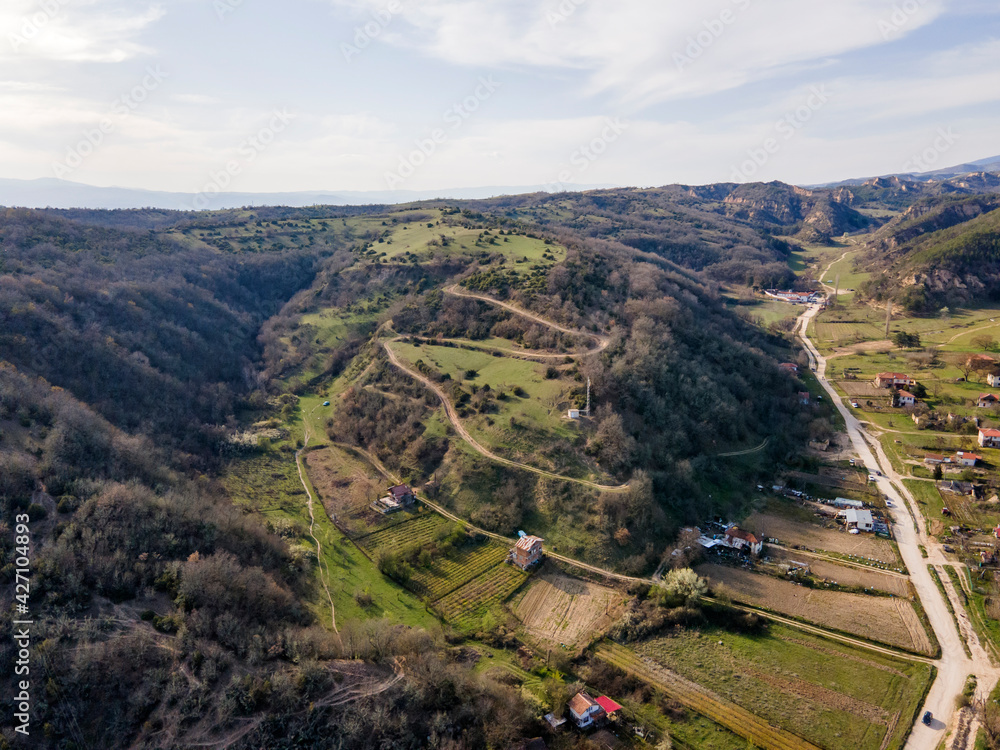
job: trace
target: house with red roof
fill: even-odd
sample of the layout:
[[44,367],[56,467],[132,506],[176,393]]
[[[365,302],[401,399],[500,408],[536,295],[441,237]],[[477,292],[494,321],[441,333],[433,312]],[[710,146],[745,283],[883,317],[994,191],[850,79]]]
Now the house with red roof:
[[779,369],[785,372],[793,375],[797,375],[799,370],[798,365],[793,363],[783,363],[779,365]]
[[899,407],[914,406],[917,401],[917,397],[911,393],[905,390],[899,390],[897,396],[897,403]]
[[511,551],[511,558],[512,562],[523,570],[527,570],[530,567],[538,563],[543,557],[543,539],[535,536],[523,535],[518,541],[515,546]]
[[978,397],[977,406],[979,408],[986,408],[996,406],[1000,401],[1000,397],[989,393],[982,394]]
[[883,388],[904,388],[916,385],[916,381],[912,379],[906,374],[891,372],[884,372],[878,374],[875,379],[875,386]]
[[977,462],[982,460],[982,456],[974,453],[962,451],[957,451],[955,458],[955,462],[960,465],[970,467],[975,466]]
[[606,712],[604,708],[585,691],[581,691],[570,700],[568,705],[571,717],[579,728],[586,728],[592,726],[606,718]]
[[1000,448],[1000,430],[996,429],[979,428],[979,433],[978,442],[981,447]]
[[745,550],[754,555],[759,555],[763,547],[763,542],[750,532],[740,529],[736,526],[732,526],[727,529],[724,536],[725,545],[737,550]]

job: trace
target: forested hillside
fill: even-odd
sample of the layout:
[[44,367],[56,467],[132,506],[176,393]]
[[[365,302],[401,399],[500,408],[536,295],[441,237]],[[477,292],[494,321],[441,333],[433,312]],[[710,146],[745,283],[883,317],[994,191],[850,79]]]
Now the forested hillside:
[[[799,403],[803,383],[777,366],[799,356],[793,340],[737,316],[721,292],[721,284],[768,286],[793,283],[788,264],[797,237],[822,239],[886,220],[866,215],[851,195],[772,184],[603,191],[384,208],[262,208],[191,214],[157,211],[4,211],[0,216],[0,496],[4,596],[12,603],[14,517],[31,518],[32,613],[38,623],[38,748],[313,747],[320,737],[342,747],[407,747],[427,736],[440,746],[502,748],[537,731],[536,713],[499,673],[475,671],[455,644],[468,635],[436,624],[417,599],[411,619],[396,619],[362,587],[348,596],[351,616],[338,620],[317,584],[330,560],[348,557],[346,537],[321,552],[310,523],[312,494],[301,475],[300,450],[324,441],[367,457],[482,528],[509,535],[527,525],[576,557],[636,575],[650,573],[681,525],[738,512],[779,467],[800,464],[803,443],[832,430],[825,413]],[[361,559],[371,574],[401,577],[409,562]],[[510,633],[486,617],[477,637],[510,646]],[[566,415],[586,404],[588,382],[593,414],[577,421]],[[6,640],[0,658],[11,676],[15,645]],[[350,475],[330,484],[336,489],[360,480]]]
[[995,195],[926,200],[916,204],[886,226],[869,242],[864,265],[875,273],[859,290],[864,296],[878,303],[891,300],[914,312],[930,312],[944,306],[957,306],[1000,299],[1000,200]]

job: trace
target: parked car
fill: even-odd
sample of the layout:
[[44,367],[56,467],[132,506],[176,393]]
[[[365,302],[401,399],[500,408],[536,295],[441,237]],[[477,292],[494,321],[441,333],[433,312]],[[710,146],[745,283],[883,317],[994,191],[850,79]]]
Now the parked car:
[[853,408],[859,408],[859,403],[856,401],[851,401],[850,404],[852,407]]
[[923,715],[922,719],[922,723],[928,726],[932,725],[931,724],[933,719],[932,712],[928,710]]
[[324,401],[323,404],[323,406],[330,406],[330,401]]

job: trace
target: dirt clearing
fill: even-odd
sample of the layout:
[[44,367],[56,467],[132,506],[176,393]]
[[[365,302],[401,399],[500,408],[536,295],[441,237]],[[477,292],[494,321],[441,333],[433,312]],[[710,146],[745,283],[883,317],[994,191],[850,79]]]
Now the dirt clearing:
[[870,534],[850,535],[840,527],[826,528],[818,524],[804,523],[795,521],[775,515],[758,513],[750,517],[740,526],[759,536],[778,539],[781,544],[788,547],[798,546],[811,550],[820,550],[871,558],[893,566],[897,564],[897,557],[892,545],[888,540],[878,538]]
[[367,531],[369,525],[383,523],[385,518],[369,507],[370,502],[383,494],[388,483],[375,469],[349,452],[336,447],[330,446],[305,453],[303,457],[307,468],[309,477],[328,514],[343,527],[349,528],[353,535]]
[[764,607],[778,613],[801,618],[821,626],[857,635],[870,640],[928,655],[932,654],[932,646],[911,603],[903,599],[819,590],[738,569],[710,564],[698,566],[697,572],[711,581],[713,585],[722,584],[735,600],[754,606]]
[[807,564],[813,576],[833,582],[841,586],[850,587],[856,586],[874,589],[905,598],[911,595],[908,579],[905,577],[838,563],[803,554],[798,551],[769,547],[769,555],[775,563],[787,563],[793,561]]
[[601,633],[611,625],[625,599],[622,593],[614,589],[567,576],[551,571],[540,574],[511,605],[515,615],[521,620],[529,634],[535,638],[555,645],[562,644],[571,647],[586,646],[597,634]]

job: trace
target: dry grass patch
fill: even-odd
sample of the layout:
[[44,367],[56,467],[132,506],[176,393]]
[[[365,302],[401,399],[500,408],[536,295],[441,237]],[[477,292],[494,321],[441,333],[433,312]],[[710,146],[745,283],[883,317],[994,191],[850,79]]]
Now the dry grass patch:
[[596,636],[606,631],[612,623],[625,599],[622,593],[612,588],[599,585],[550,571],[546,571],[537,577],[512,604],[512,609],[532,637],[555,645],[562,644],[571,647],[585,646]]

